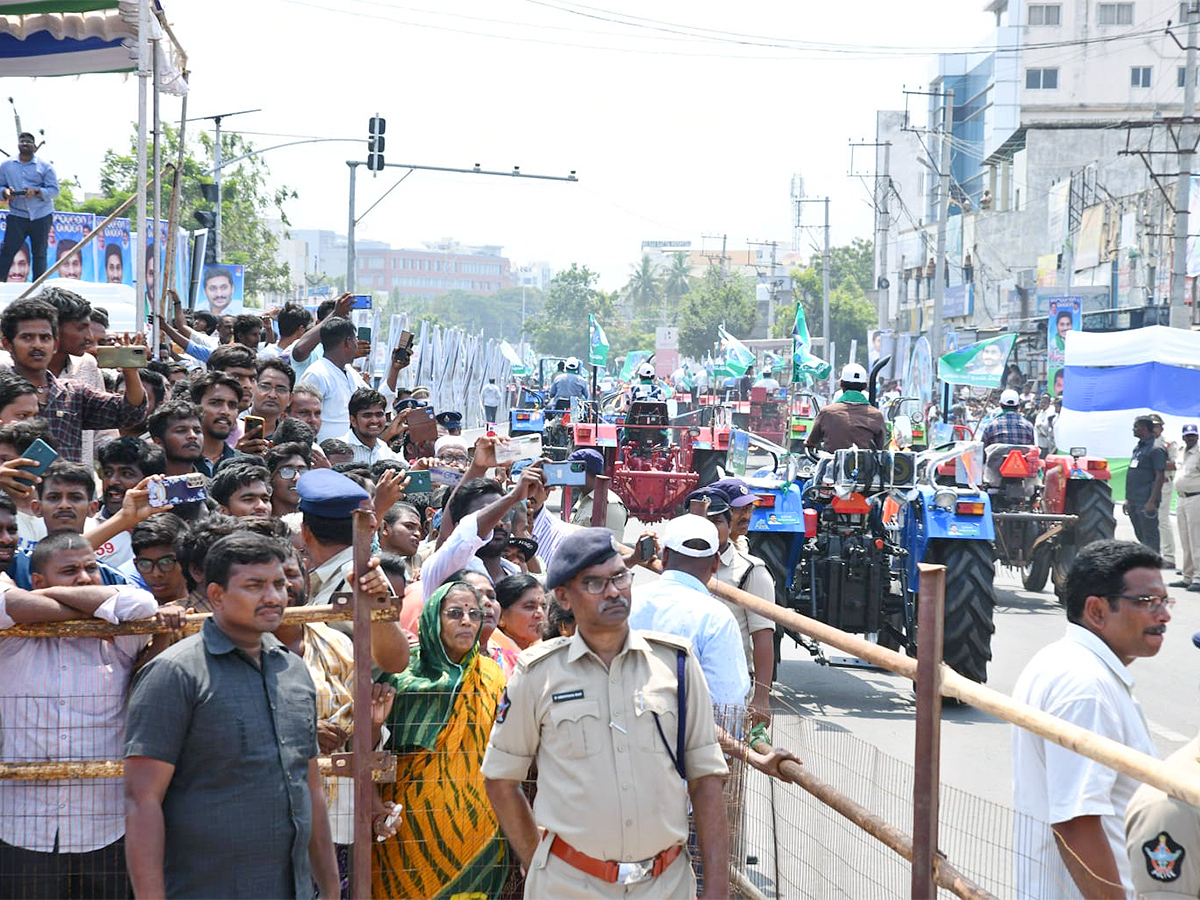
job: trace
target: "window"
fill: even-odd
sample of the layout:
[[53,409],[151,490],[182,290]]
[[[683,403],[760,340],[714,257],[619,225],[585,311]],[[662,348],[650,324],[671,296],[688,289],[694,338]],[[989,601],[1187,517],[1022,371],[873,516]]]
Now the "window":
[[1131,86],[1135,88],[1149,88],[1151,85],[1151,67],[1146,66],[1142,67],[1131,67]]
[[1097,23],[1101,26],[1133,25],[1133,3],[1099,3],[1097,9]]
[[1032,26],[1057,26],[1061,24],[1061,4],[1030,4],[1028,11],[1028,24]]
[[1058,89],[1058,68],[1031,68],[1026,70],[1026,88],[1030,90],[1047,90]]
[[1178,22],[1180,24],[1187,24],[1189,20],[1189,12],[1194,6],[1194,0],[1185,0],[1179,4],[1179,10],[1180,10]]
[[[1185,86],[1185,75],[1186,71],[1185,67],[1177,67],[1177,87],[1182,88]],[[1195,83],[1200,86],[1200,68],[1198,68],[1196,74]]]

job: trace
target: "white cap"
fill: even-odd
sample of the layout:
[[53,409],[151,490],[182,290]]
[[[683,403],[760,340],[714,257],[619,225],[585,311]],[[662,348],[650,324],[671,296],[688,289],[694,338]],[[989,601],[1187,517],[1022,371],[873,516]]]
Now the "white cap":
[[1003,391],[1000,397],[1000,407],[1015,407],[1019,406],[1020,400],[1018,393],[1014,390],[1008,389]]
[[[706,518],[692,514],[685,514],[669,521],[663,533],[663,547],[686,556],[697,558],[709,557],[717,553],[719,548],[719,536],[715,525]],[[685,541],[702,541],[707,545],[704,550],[686,546]]]
[[843,367],[840,378],[841,383],[857,385],[865,387],[868,379],[866,370],[861,365],[852,363]]
[[652,364],[644,364],[639,367],[637,373],[640,378],[652,378],[655,374],[655,370]]

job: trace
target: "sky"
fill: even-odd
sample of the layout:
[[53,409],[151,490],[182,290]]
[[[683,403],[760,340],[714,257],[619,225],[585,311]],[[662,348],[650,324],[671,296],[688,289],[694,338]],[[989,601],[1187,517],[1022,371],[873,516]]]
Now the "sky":
[[[869,183],[851,175],[850,141],[874,140],[875,110],[906,108],[904,89],[922,90],[933,72],[935,51],[968,49],[988,37],[993,21],[982,0],[860,0],[851,4],[789,0],[587,0],[252,0],[161,0],[192,69],[188,117],[261,109],[225,120],[223,128],[242,132],[260,148],[302,137],[346,138],[346,142],[305,144],[264,153],[273,181],[299,193],[285,208],[293,227],[347,230],[348,159],[366,160],[367,120],[376,112],[387,119],[386,162],[555,174],[577,171],[577,183],[417,171],[358,223],[357,237],[411,248],[449,236],[465,244],[500,244],[515,267],[543,259],[559,270],[576,261],[599,273],[602,288],[617,289],[627,281],[644,240],[692,240],[694,248],[745,250],[750,242],[775,240],[789,250],[793,237],[789,193],[793,173],[802,174],[807,197],[830,197],[833,244],[873,234]],[[44,157],[53,161],[60,176],[95,192],[105,149],[126,149],[137,114],[137,82],[132,75],[92,75],[76,78],[6,79],[25,129],[45,129]],[[360,215],[405,173],[395,167],[373,176],[360,166],[356,204]],[[161,115],[177,121],[181,103],[164,95]],[[923,124],[924,98],[909,97],[915,123]],[[803,234],[805,252],[822,240],[818,228]],[[820,223],[820,205],[808,204],[805,223]],[[868,170],[870,157],[856,152],[855,170]]]

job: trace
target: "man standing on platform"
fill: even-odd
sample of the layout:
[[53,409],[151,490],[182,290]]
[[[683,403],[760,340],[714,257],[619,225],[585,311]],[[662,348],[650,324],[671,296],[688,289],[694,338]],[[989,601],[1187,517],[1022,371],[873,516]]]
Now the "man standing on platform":
[[49,163],[35,156],[36,140],[32,133],[24,132],[18,136],[18,157],[0,164],[0,197],[9,204],[6,229],[3,243],[0,247],[0,272],[7,273],[17,253],[28,240],[32,248],[32,275],[35,280],[43,274],[47,267],[47,245],[54,212],[54,198],[59,194],[59,185],[55,171]]

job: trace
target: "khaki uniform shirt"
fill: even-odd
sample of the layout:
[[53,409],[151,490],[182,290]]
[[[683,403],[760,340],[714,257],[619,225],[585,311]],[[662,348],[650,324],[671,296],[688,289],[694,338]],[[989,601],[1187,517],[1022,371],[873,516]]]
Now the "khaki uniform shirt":
[[[775,604],[775,584],[763,561],[740,552],[731,542],[720,555],[716,579],[723,584],[737,587],[769,603]],[[731,610],[742,636],[744,650],[751,675],[754,676],[754,665],[752,633],[762,630],[774,630],[774,622],[738,604],[718,596],[718,600]]]
[[608,670],[579,634],[538,644],[521,653],[502,700],[483,761],[483,775],[488,779],[522,781],[536,759],[538,770],[538,790],[534,806],[535,821],[578,850],[597,859],[622,862],[644,860],[687,840],[688,785],[681,779],[656,728],[654,712],[674,753],[678,719],[676,659],[679,648],[687,651],[685,674],[686,693],[685,766],[688,779],[729,772],[716,737],[714,718],[704,675],[686,640],[670,635],[632,630]]
[[1174,490],[1180,494],[1190,494],[1200,492],[1200,443],[1192,450],[1187,449],[1186,444],[1181,444],[1176,455],[1176,469],[1174,479]]
[[[604,527],[608,528],[619,540],[623,539],[625,529],[629,516],[628,510],[618,496],[610,490],[608,494],[606,516]],[[581,497],[571,518],[571,523],[591,528],[594,495],[590,492]]]
[[[1128,803],[1125,820],[1128,856],[1130,861],[1133,885],[1139,898],[1157,898],[1200,897],[1200,810],[1149,785],[1141,785]],[[1195,777],[1200,774],[1200,738],[1196,738],[1164,761],[1172,770]]]

